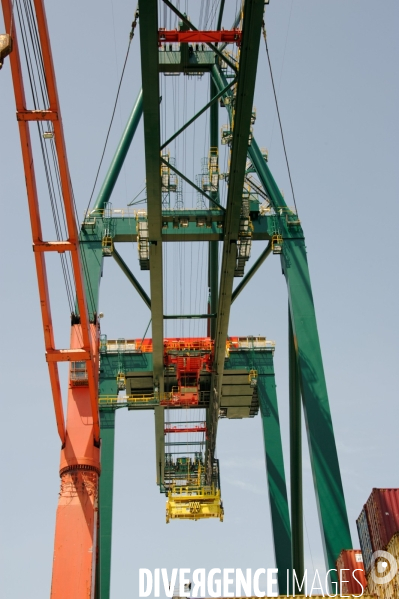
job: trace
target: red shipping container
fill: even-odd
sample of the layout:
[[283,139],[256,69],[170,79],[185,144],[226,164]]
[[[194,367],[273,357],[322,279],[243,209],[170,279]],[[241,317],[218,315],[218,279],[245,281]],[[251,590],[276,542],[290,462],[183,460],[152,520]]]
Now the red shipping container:
[[374,488],[367,502],[367,508],[369,523],[369,529],[372,545],[374,551],[380,550],[384,550],[394,535],[399,532],[399,489],[378,489]]
[[362,595],[367,586],[367,581],[363,561],[362,551],[360,550],[342,550],[336,562],[336,566],[338,577],[340,584],[339,592],[343,595]]

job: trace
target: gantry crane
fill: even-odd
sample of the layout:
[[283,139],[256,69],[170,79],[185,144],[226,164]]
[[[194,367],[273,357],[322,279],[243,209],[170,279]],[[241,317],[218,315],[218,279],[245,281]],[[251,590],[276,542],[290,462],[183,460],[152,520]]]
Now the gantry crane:
[[[251,130],[256,116],[253,101],[264,9],[264,0],[245,0],[231,30],[221,29],[224,1],[220,5],[216,30],[200,30],[168,0],[162,4],[179,19],[176,31],[159,27],[157,0],[147,0],[140,5],[133,25],[139,20],[142,86],[94,206],[88,209],[79,228],[72,191],[53,61],[43,0],[28,1],[29,28],[19,1],[2,0],[4,20],[11,27],[0,40],[1,61],[10,60],[26,181],[46,352],[58,432],[61,440],[61,488],[57,512],[51,598],[109,597],[110,581],[115,415],[119,408],[154,410],[155,417],[156,473],[158,488],[167,495],[166,519],[223,518],[219,465],[215,452],[219,418],[252,418],[260,412],[263,428],[274,546],[280,593],[288,592],[286,572],[294,567],[299,577],[304,571],[301,454],[301,398],[304,410],[327,569],[333,569],[340,550],[352,547],[322,361],[302,226],[296,210],[288,207],[268,167],[267,152],[260,149]],[[287,496],[273,361],[274,343],[264,337],[231,337],[228,332],[231,305],[270,254],[279,257],[288,288],[289,348],[291,516]],[[164,314],[163,246],[175,242],[207,244],[209,300],[205,313]],[[152,338],[113,339],[101,333],[98,308],[100,283],[105,259],[113,257],[151,312]],[[163,75],[203,76],[209,81],[210,101],[166,141],[161,135],[159,78]],[[54,172],[59,179],[65,229],[54,242],[43,239],[35,167],[39,159],[34,155],[30,132],[35,124],[42,144],[50,144]],[[70,349],[55,348],[46,270],[46,252],[59,252],[64,269],[70,264],[76,300],[71,316]],[[146,194],[146,209],[113,209],[109,200],[141,117],[144,122]],[[209,150],[194,183],[170,154],[169,146],[207,110],[209,115]],[[164,338],[164,322],[169,319],[201,319],[207,323],[207,336]],[[137,242],[140,270],[149,270],[150,297],[117,250],[118,243]],[[64,417],[57,363],[70,361],[67,413]],[[198,198],[195,208],[185,205],[181,182],[193,188]],[[28,106],[24,87],[29,77],[41,85],[41,94],[32,93]],[[253,243],[267,245],[254,264],[247,269]],[[229,158],[228,172],[223,173],[218,155],[224,145]],[[225,108],[228,121],[219,135],[219,104]],[[30,46],[40,67],[36,72],[30,63]],[[243,278],[234,289],[234,277]]]

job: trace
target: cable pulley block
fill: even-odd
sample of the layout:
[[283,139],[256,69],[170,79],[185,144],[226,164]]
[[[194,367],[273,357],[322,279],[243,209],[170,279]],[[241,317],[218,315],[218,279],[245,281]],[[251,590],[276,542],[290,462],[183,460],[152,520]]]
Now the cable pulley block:
[[5,58],[12,52],[13,46],[13,42],[11,36],[8,34],[0,34],[0,69],[2,68],[4,59]]

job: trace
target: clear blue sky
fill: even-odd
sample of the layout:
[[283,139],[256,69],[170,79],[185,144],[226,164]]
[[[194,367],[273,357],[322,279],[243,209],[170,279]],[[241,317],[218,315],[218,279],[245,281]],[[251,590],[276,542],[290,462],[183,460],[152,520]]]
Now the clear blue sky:
[[[326,376],[354,547],[359,547],[355,521],[373,487],[398,487],[397,456],[398,402],[398,265],[397,204],[399,193],[398,160],[398,4],[393,0],[271,1],[266,17],[269,44],[297,202],[305,233]],[[1,477],[0,514],[0,593],[5,597],[38,599],[49,595],[50,587],[55,515],[59,486],[59,445],[46,366],[23,171],[9,62],[0,71],[0,195],[3,220],[0,264],[2,329],[1,357],[2,415],[0,422]],[[164,499],[155,484],[153,414],[121,411],[117,415],[112,597],[138,596],[138,568],[211,567],[261,568],[274,566],[260,418],[220,423],[217,452],[220,459],[225,521],[164,523]],[[108,125],[126,49],[135,3],[112,0],[60,3],[46,3],[72,179],[79,212],[83,214],[91,192]],[[287,294],[277,255],[272,256],[233,306],[229,334],[262,334],[276,341],[277,384],[286,460],[288,455]],[[106,260],[101,293],[102,331],[110,337],[142,337],[150,314],[112,260]],[[258,116],[254,131],[258,144],[268,148],[271,169],[288,202],[292,202],[262,41],[255,101]],[[168,307],[204,300],[192,280],[189,296],[189,276],[194,264],[201,268],[206,258],[192,249],[182,257],[168,249]],[[192,114],[206,96],[209,83],[181,77],[164,91],[163,134],[183,120],[183,95],[187,88],[187,115]],[[140,86],[139,32],[137,28],[104,165],[108,164]],[[324,568],[310,466],[305,442],[304,459],[306,568]],[[143,139],[141,126],[112,200],[114,207],[123,207],[141,190],[144,180]],[[68,309],[57,257],[50,257],[50,281],[57,345],[66,348],[69,331]],[[187,145],[173,147],[178,163],[192,175],[200,172],[200,158],[208,153],[201,127],[187,136]],[[122,253],[148,290],[148,273],[139,273],[136,247],[127,243]],[[224,26],[229,27],[237,5],[229,1]],[[49,212],[43,177],[39,178],[43,210]],[[190,2],[188,12],[194,22],[199,3]],[[180,275],[172,275],[171,263],[180,259]],[[171,89],[174,85],[181,103],[173,105]],[[53,238],[50,219],[45,217],[45,231]],[[179,300],[181,283],[187,295]],[[228,121],[221,110],[220,123]],[[169,328],[168,336],[180,332]]]

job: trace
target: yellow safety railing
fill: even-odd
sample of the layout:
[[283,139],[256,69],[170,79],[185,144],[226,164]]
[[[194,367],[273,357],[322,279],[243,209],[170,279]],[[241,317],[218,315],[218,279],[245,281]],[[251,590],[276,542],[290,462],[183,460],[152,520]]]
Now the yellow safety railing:
[[141,403],[146,404],[154,402],[156,404],[159,400],[159,393],[156,397],[155,394],[136,394],[138,395],[122,396],[99,396],[99,406],[114,406],[124,404],[136,404]]
[[84,220],[89,220],[99,218],[103,219],[105,215],[106,218],[121,218],[130,217],[137,218],[137,210],[131,207],[126,207],[124,208],[110,208],[91,210],[90,209],[84,212]]
[[165,350],[175,349],[180,350],[203,350],[208,351],[212,350],[213,345],[211,340],[204,339],[187,341],[188,340],[184,340],[178,341],[165,339],[164,344]]
[[152,403],[157,404],[161,401],[166,402],[170,401],[172,403],[177,398],[176,392],[164,392],[166,393],[140,394],[135,394],[127,396],[102,395],[98,397],[99,406],[109,406],[109,407],[122,405],[137,404],[148,404]]

